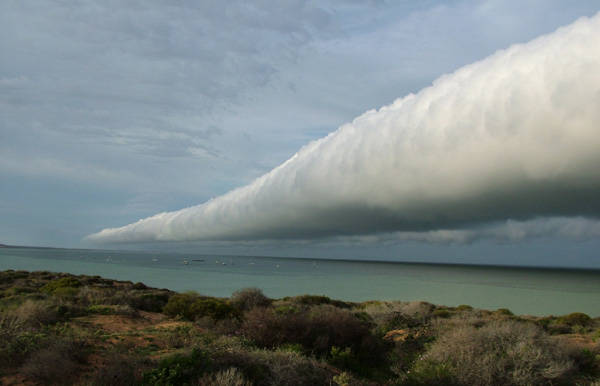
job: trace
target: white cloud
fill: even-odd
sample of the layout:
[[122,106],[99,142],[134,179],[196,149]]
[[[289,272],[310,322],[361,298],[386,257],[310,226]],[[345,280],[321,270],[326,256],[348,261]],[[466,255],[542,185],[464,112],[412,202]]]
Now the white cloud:
[[[90,236],[90,240],[117,242],[310,238],[383,232],[432,232],[435,237],[452,239],[461,235],[452,233],[476,224],[551,216],[596,216],[600,214],[600,138],[597,124],[600,120],[600,19],[599,14],[590,19],[583,18],[565,28],[522,45],[516,45],[438,79],[431,87],[397,100],[389,106],[367,112],[323,139],[310,143],[283,164],[248,185],[200,205],[173,212],[165,212],[120,228],[107,229]],[[523,230],[517,227],[512,238],[519,238]]]

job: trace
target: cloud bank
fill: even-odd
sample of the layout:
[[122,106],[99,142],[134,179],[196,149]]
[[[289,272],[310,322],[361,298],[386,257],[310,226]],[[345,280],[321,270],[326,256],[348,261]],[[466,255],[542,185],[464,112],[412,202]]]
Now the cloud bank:
[[105,229],[87,237],[93,242],[126,242],[224,240],[305,239],[398,232],[402,235],[435,235],[441,232],[467,232],[483,225],[510,220],[520,223],[543,217],[566,218],[576,216],[595,218],[600,215],[600,74],[600,13],[591,18],[583,18],[566,27],[522,45],[516,45],[438,79],[429,87],[404,97],[378,110],[369,111],[322,139],[310,143],[283,164],[249,184],[200,205],[172,212],[161,213],[120,228]]

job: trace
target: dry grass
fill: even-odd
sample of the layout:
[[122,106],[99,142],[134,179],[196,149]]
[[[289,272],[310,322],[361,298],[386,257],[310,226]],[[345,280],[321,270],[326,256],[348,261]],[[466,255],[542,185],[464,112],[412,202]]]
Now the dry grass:
[[226,369],[213,374],[208,374],[203,377],[199,380],[197,384],[203,386],[252,386],[252,383],[245,379],[243,373],[233,367],[232,368]]
[[49,384],[65,384],[77,377],[79,364],[84,362],[87,354],[85,346],[82,341],[66,338],[55,340],[47,347],[33,353],[23,365],[21,371],[26,377],[40,383]]
[[536,385],[546,384],[553,380],[558,380],[567,376],[574,366],[565,349],[559,346],[539,328],[532,324],[505,320],[496,320],[480,328],[476,328],[469,324],[458,326],[443,333],[426,354],[426,359],[439,363],[449,365],[454,375],[462,384],[475,385]]
[[53,324],[60,320],[56,305],[55,305],[48,301],[39,301],[27,300],[13,311],[14,316],[22,323],[27,326],[34,327],[38,327],[50,324]]

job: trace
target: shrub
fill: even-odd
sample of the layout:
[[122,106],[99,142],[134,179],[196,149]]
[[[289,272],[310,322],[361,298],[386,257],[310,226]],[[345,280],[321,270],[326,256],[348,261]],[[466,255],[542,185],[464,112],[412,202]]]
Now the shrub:
[[177,348],[188,347],[192,346],[196,339],[198,334],[196,332],[191,326],[178,326],[175,328],[166,330],[161,333],[159,337],[159,341],[161,341],[163,346],[165,346],[168,348]]
[[130,356],[116,353],[110,353],[104,364],[94,373],[89,385],[96,386],[131,385],[139,384],[142,379],[140,368],[142,365],[139,360]]
[[176,294],[170,297],[166,305],[164,306],[163,311],[166,314],[170,316],[178,316],[183,317],[187,319],[193,320],[194,316],[191,312],[191,306],[200,296],[197,294],[189,292],[190,293]]
[[433,317],[444,318],[448,318],[452,315],[451,314],[448,310],[444,309],[438,309],[434,311],[433,310],[432,315]]
[[451,386],[460,384],[447,364],[433,362],[426,360],[415,362],[415,366],[411,370],[400,377],[400,384],[406,386],[433,386],[442,385]]
[[213,368],[223,370],[235,367],[243,374],[245,379],[257,385],[271,385],[275,386],[284,385],[294,386],[313,385],[330,385],[333,374],[317,361],[294,352],[277,350],[252,350],[238,346],[227,345],[219,347],[209,348],[213,364]]
[[136,282],[138,283],[133,284],[132,288],[135,290],[144,290],[148,288],[146,285],[140,282]]
[[77,295],[78,302],[83,305],[98,305],[113,304],[112,297],[115,292],[113,289],[101,288],[90,286],[82,286]]
[[272,348],[287,344],[301,344],[305,351],[320,356],[325,356],[329,355],[333,346],[349,348],[354,352],[359,353],[365,360],[376,361],[379,355],[380,346],[370,333],[368,324],[355,317],[351,312],[327,305],[313,307],[308,311],[293,313],[279,313],[269,308],[256,308],[246,313],[241,329],[242,334],[253,341],[261,347]]
[[495,313],[499,315],[512,316],[514,315],[509,309],[505,308],[500,308],[496,310]]
[[260,307],[267,307],[271,305],[271,300],[265,296],[261,290],[257,288],[245,288],[237,291],[232,294],[231,301],[232,305],[242,311],[247,311],[253,308]]
[[164,313],[170,316],[178,316],[183,317],[189,320],[194,320],[201,317],[208,316],[216,320],[228,318],[234,318],[238,317],[237,311],[225,301],[219,299],[203,297],[195,293],[176,294],[171,296],[163,309]]
[[15,368],[19,366],[34,352],[42,348],[47,340],[46,334],[39,332],[24,329],[24,325],[13,315],[3,314],[0,318],[0,368]]
[[338,300],[333,300],[326,296],[322,295],[303,295],[290,298],[294,303],[311,306],[322,305],[326,304],[335,306],[341,308],[351,308],[352,304]]
[[365,386],[373,384],[369,382],[364,382],[360,380],[355,378],[351,373],[346,372],[342,372],[339,374],[334,376],[333,379],[333,383],[339,386]]
[[251,354],[259,363],[264,365],[268,369],[268,373],[264,383],[256,381],[256,384],[299,386],[310,385],[318,386],[321,385],[331,385],[332,375],[326,370],[315,360],[304,357],[297,353],[282,351],[260,351],[255,351]]
[[590,324],[593,319],[587,315],[588,314],[577,312],[560,317],[558,320],[559,323],[565,324],[569,326],[574,326],[578,325],[581,326],[586,326]]
[[417,320],[400,312],[394,312],[388,314],[384,316],[379,316],[379,328],[380,333],[384,334],[389,331],[394,330],[411,328],[419,326],[420,324]]
[[56,323],[60,318],[56,306],[45,301],[39,301],[27,300],[14,311],[14,314],[24,325],[32,327],[39,327],[50,324]]
[[456,379],[462,384],[511,385],[526,385],[543,384],[565,377],[574,366],[564,349],[552,343],[547,335],[534,324],[505,320],[497,320],[478,329],[468,325],[460,326],[441,335],[426,354],[425,360],[431,361],[432,365],[447,365]]
[[234,367],[228,369],[220,371],[214,374],[207,374],[203,377],[202,377],[198,383],[201,385],[222,386],[250,386],[253,384],[244,378],[244,374]]
[[53,296],[63,299],[74,300],[79,291],[79,288],[71,287],[59,287],[61,288],[56,288],[52,293]]
[[194,320],[199,317],[207,316],[212,318],[215,320],[220,320],[239,317],[237,311],[228,303],[222,300],[211,298],[206,299],[197,299],[190,307],[189,311],[191,312],[192,316],[191,320]]
[[430,303],[422,301],[411,301],[413,302],[406,303],[401,306],[400,312],[414,319],[418,319],[422,322],[430,318],[431,314],[435,309],[434,305]]
[[332,300],[328,297],[323,295],[303,295],[292,298],[294,302],[301,304],[308,305],[314,305],[331,304]]
[[23,374],[32,379],[38,382],[50,384],[63,384],[75,375],[78,364],[84,362],[86,354],[85,346],[82,342],[66,338],[55,340],[48,346],[32,354],[22,367]]
[[144,384],[151,385],[178,385],[189,384],[192,380],[197,379],[203,375],[208,369],[210,365],[209,358],[204,352],[199,349],[193,349],[189,355],[183,354],[176,354],[160,361],[157,367],[145,373],[143,377]]
[[359,359],[353,354],[351,349],[349,348],[342,349],[338,347],[334,346],[331,349],[329,357],[328,362],[334,366],[344,369],[359,369],[361,366]]
[[92,305],[86,308],[86,312],[90,314],[113,315],[122,315],[131,317],[135,317],[139,316],[138,311],[128,305]]
[[136,309],[149,312],[162,312],[167,303],[168,303],[171,296],[171,292],[167,291],[157,290],[156,292],[137,294],[133,294],[127,298],[127,304]]
[[42,291],[47,293],[54,294],[58,290],[66,288],[77,288],[81,287],[81,282],[75,278],[69,277],[61,277],[63,278],[53,280],[49,282],[41,288]]
[[457,312],[458,311],[472,311],[473,309],[473,307],[469,305],[462,304],[456,307]]

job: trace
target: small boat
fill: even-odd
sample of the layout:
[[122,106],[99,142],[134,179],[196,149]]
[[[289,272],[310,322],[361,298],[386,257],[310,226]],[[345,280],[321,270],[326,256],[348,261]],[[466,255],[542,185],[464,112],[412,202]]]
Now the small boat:
[[188,265],[189,263],[190,262],[186,259],[184,259],[183,262],[184,265]]
[[153,262],[157,262],[158,260],[158,258],[153,258],[152,260]]

